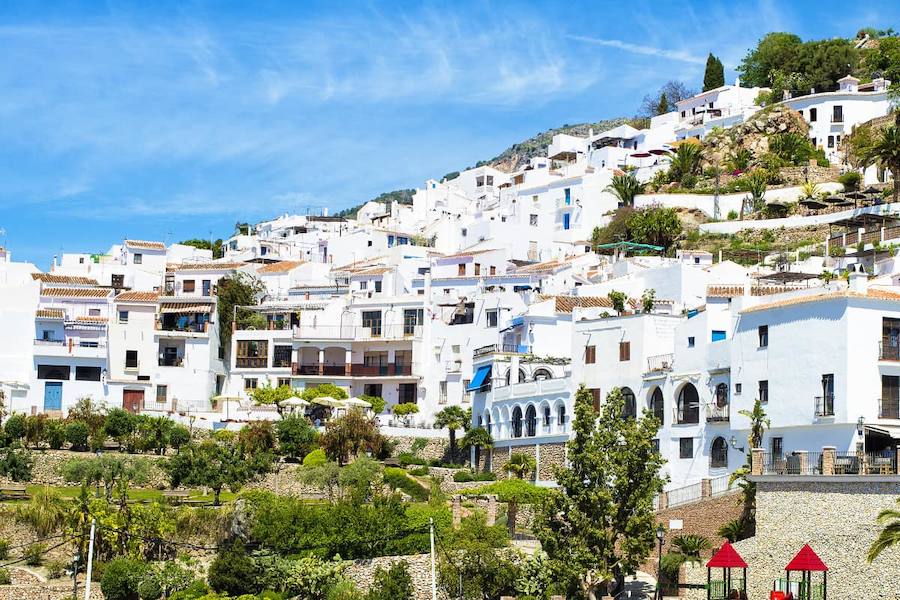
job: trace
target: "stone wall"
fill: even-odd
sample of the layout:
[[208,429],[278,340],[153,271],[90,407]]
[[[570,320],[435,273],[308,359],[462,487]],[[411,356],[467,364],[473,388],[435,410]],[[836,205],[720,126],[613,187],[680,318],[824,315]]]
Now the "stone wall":
[[[419,554],[403,556],[383,557],[365,560],[351,561],[345,575],[357,584],[361,590],[367,591],[372,584],[374,573],[378,567],[387,569],[396,562],[405,561],[408,566],[415,590],[414,600],[431,600],[431,577],[430,554]],[[447,598],[438,588],[438,598]]]
[[807,181],[818,184],[826,182],[836,181],[840,174],[840,168],[836,166],[825,167],[816,165],[811,165],[806,168],[806,173],[804,173],[804,167],[800,166],[782,167],[779,171],[785,185],[802,185]]
[[[427,443],[424,448],[416,453],[417,457],[427,460],[432,460],[437,459],[444,460],[449,457],[449,439],[445,438],[422,438],[427,439]],[[417,438],[413,437],[396,437],[392,436],[388,438],[397,444],[393,454],[395,455],[406,452],[411,452],[412,445]]]
[[[12,585],[0,586],[0,600],[63,600],[71,597],[73,589],[71,582],[62,583],[58,581],[50,583],[43,577],[25,568],[15,567],[9,567]],[[103,596],[98,582],[93,582],[90,596],[91,600],[103,600]],[[84,590],[83,576],[80,576],[78,586],[79,598],[83,598]]]
[[[565,466],[566,456],[566,443],[535,444],[524,443],[520,445],[495,448],[491,450],[491,471],[497,475],[498,479],[506,478],[508,474],[502,469],[513,453],[520,453],[528,455],[536,459],[538,479],[544,481],[550,481],[554,479],[553,466]],[[483,461],[479,468],[484,469]]]
[[[64,486],[69,485],[59,473],[59,469],[63,464],[72,459],[80,459],[93,458],[95,454],[88,452],[74,452],[66,450],[39,450],[31,452],[35,462],[32,471],[32,479],[28,484],[35,485]],[[140,454],[136,455],[115,453],[118,455],[131,458],[146,458],[150,464],[150,479],[147,487],[162,489],[167,487],[168,481],[164,473],[158,465],[158,461],[165,457],[149,454]],[[9,484],[14,482],[4,477],[0,477],[0,484]]]
[[538,467],[538,479],[545,481],[549,481],[554,479],[554,466],[562,467],[565,466],[566,456],[566,447],[565,443],[553,443],[551,444],[545,444],[540,446],[540,459]]
[[[828,566],[828,596],[834,598],[896,599],[900,585],[900,547],[887,550],[871,565],[866,560],[868,548],[880,531],[875,519],[881,510],[897,507],[896,500],[900,495],[900,478],[865,476],[832,476],[811,478],[806,480],[764,477],[757,482],[757,528],[755,537],[736,543],[735,547],[748,564],[748,597],[753,598],[767,598],[773,581],[784,576],[784,567],[805,543],[809,544]],[[705,583],[705,571],[701,579]]]

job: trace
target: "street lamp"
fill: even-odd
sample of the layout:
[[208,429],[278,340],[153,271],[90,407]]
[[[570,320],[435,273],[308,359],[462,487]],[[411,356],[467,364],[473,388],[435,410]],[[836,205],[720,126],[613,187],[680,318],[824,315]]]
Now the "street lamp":
[[745,447],[738,447],[736,438],[733,434],[730,439],[730,443],[733,448],[738,450],[743,453],[747,453]]
[[857,421],[857,433],[859,437],[859,441],[857,443],[858,452],[863,455],[865,454],[865,447],[864,424],[864,417],[860,416]]
[[654,597],[657,600],[662,600],[661,583],[661,571],[662,551],[664,540],[665,531],[661,523],[657,528],[655,533],[658,540],[659,546],[658,560],[657,581],[656,591]]

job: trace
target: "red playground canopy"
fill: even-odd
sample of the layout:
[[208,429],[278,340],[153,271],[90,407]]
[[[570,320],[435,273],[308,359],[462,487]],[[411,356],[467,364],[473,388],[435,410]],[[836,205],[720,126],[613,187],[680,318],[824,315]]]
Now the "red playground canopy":
[[722,546],[711,558],[707,564],[707,568],[747,568],[747,564],[729,542],[725,541]]
[[812,549],[807,543],[801,549],[785,568],[786,571],[827,571],[828,567]]

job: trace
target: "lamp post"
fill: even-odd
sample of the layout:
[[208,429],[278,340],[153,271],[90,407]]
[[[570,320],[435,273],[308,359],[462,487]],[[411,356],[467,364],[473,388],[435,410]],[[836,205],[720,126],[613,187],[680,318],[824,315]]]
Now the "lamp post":
[[734,449],[738,450],[743,453],[746,454],[746,448],[744,447],[739,447],[737,444],[737,440],[736,438],[733,434],[730,439],[730,444]]
[[858,453],[864,456],[865,454],[864,417],[860,416],[857,421],[857,433],[859,437],[859,441],[857,443]]
[[655,533],[658,540],[659,547],[658,558],[657,583],[655,595],[655,600],[662,600],[661,581],[661,571],[662,553],[665,531],[661,523],[657,528]]

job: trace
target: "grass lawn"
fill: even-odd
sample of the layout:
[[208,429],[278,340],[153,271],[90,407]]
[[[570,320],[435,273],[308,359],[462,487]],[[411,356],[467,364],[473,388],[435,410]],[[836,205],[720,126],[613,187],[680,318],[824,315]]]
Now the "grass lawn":
[[[153,502],[163,499],[163,491],[154,489],[129,489],[127,498],[132,502]],[[80,493],[80,486],[51,486],[29,485],[26,490],[30,497],[45,486],[55,490],[64,498],[77,498]],[[214,497],[211,493],[206,495],[202,494],[202,490],[193,489],[189,491],[188,499],[193,503],[203,503],[212,505]],[[220,495],[220,502],[224,504],[233,500],[237,495],[227,490],[223,490]],[[22,500],[7,499],[3,503],[17,503],[26,501]],[[96,488],[91,490],[92,494],[96,494]],[[99,493],[103,494],[105,490],[101,489]],[[118,497],[114,492],[114,499]]]

